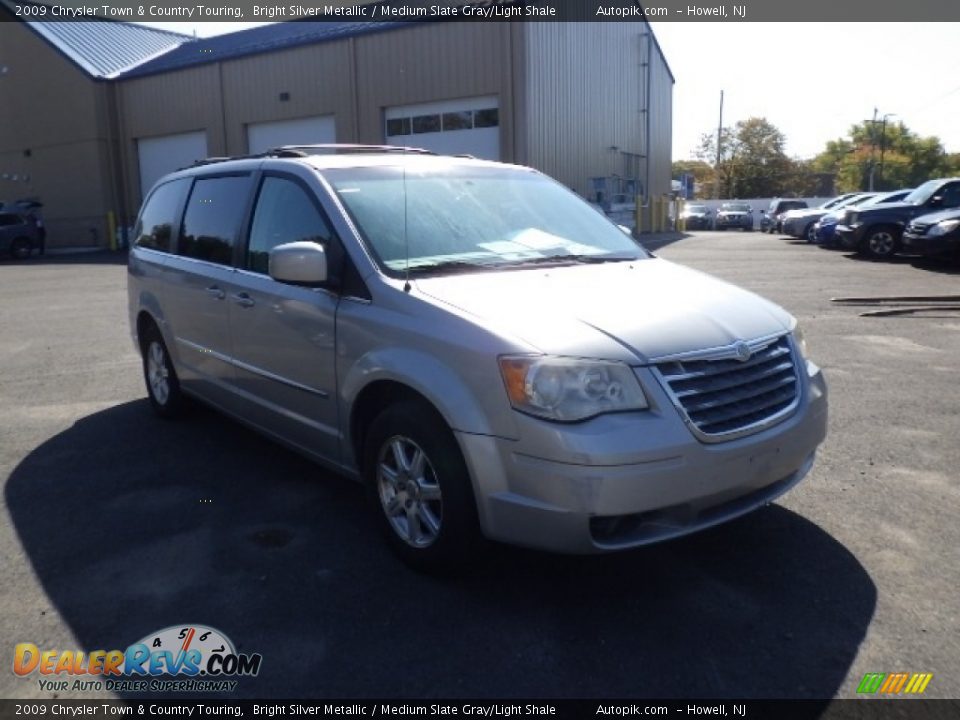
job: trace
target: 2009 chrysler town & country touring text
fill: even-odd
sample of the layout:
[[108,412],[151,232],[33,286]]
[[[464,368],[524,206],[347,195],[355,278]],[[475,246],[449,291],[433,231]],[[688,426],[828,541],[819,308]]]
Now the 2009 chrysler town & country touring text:
[[827,398],[822,372],[807,358],[795,319],[779,307],[734,286],[656,258],[566,188],[527,167],[389,149],[310,146],[279,149],[258,157],[205,163],[166,176],[152,189],[141,211],[129,260],[129,312],[151,403],[164,418],[176,415],[186,394],[202,400],[342,473],[364,480],[389,541],[407,561],[424,568],[448,565],[469,555],[480,537],[563,552],[586,553],[632,547],[692,532],[744,514],[789,490],[809,471],[826,428]]

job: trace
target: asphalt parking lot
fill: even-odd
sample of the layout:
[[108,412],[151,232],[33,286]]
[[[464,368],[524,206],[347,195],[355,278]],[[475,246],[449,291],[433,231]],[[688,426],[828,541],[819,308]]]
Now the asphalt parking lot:
[[414,574],[396,561],[376,534],[360,488],[202,408],[180,423],[158,421],[150,412],[127,326],[124,259],[108,254],[0,262],[0,477],[3,482],[0,563],[0,697],[53,697],[38,687],[37,675],[21,679],[9,671],[14,642],[32,642],[45,649],[118,649],[171,624],[202,623],[226,632],[242,651],[263,654],[260,676],[241,680],[235,697],[779,697],[850,698],[865,672],[933,672],[927,697],[960,697],[960,391],[960,311],[893,317],[859,317],[860,309],[830,303],[832,296],[958,294],[960,267],[933,263],[874,263],[760,233],[701,233],[660,245],[656,253],[747,287],[780,303],[802,321],[812,357],[824,368],[831,392],[830,432],[810,477],[780,501],[737,522],[673,543],[610,556],[573,559],[500,547],[458,579],[437,580]]

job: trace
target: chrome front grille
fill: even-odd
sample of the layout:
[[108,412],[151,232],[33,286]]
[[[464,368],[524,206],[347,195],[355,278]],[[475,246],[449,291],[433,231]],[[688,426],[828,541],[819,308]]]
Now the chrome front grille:
[[[752,343],[742,343],[707,354],[695,354],[657,362],[655,368],[665,388],[695,434],[707,441],[727,440],[761,430],[787,417],[797,406],[800,393],[799,375],[789,335]],[[745,360],[739,359],[736,352],[750,349],[749,357]]]

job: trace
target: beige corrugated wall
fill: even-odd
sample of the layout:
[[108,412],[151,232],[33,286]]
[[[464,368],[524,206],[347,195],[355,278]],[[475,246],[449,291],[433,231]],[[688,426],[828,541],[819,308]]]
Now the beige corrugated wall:
[[91,79],[21,23],[4,21],[0,46],[0,67],[7,69],[0,77],[0,200],[9,202],[28,197],[38,197],[44,204],[43,216],[47,226],[49,247],[106,244],[106,212],[112,207],[107,160],[106,88]]
[[[624,154],[649,157],[649,194],[670,192],[672,81],[660,53],[647,34],[648,26],[641,22],[566,23],[546,22],[524,24],[525,37],[523,88],[525,150],[524,161],[548,173],[585,196],[592,196],[591,178],[629,173]],[[635,172],[645,185],[648,177],[644,159],[639,161]],[[648,148],[647,112],[650,124]],[[648,56],[652,59],[648,73]]]

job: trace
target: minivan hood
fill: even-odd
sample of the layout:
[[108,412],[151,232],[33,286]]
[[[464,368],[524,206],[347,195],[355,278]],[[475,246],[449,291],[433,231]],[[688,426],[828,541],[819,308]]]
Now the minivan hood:
[[747,291],[704,274],[657,258],[629,262],[499,271],[418,279],[415,287],[427,297],[456,308],[480,320],[489,330],[521,341],[546,354],[601,358],[637,363],[667,355],[728,345],[738,340],[749,340],[789,331],[793,318],[780,307]]

